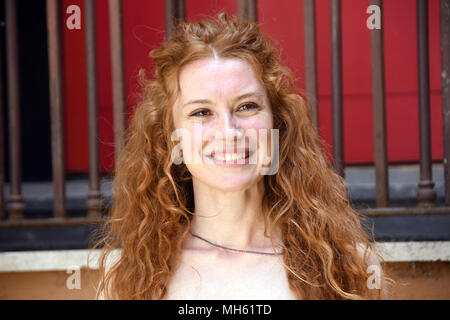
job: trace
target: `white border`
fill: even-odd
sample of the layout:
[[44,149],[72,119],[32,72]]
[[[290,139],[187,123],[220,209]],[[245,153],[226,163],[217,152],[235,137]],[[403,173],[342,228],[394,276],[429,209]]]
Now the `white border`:
[[[100,250],[53,250],[51,251],[33,251],[11,252],[0,252],[0,272],[17,272],[40,271],[65,271],[74,266],[85,268],[98,269],[98,259]],[[376,243],[377,250],[382,256],[386,262],[431,261],[450,261],[450,241],[428,241],[426,242],[380,242]],[[88,254],[90,259],[88,267]]]

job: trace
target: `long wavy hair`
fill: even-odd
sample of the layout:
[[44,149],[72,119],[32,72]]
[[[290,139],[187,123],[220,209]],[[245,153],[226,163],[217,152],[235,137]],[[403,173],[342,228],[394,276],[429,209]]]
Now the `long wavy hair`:
[[[368,254],[375,254],[373,243],[362,228],[360,218],[350,204],[344,179],[336,173],[327,159],[324,144],[312,123],[308,109],[300,91],[295,87],[293,76],[289,69],[283,66],[273,41],[261,33],[258,24],[221,12],[216,18],[179,24],[170,39],[149,53],[156,63],[154,79],[149,81],[142,69],[139,77],[142,90],[142,98],[131,119],[125,145],[116,164],[113,183],[113,200],[109,219],[104,226],[103,237],[97,247],[103,247],[100,262],[100,283],[98,289],[106,298],[123,299],[166,299],[168,291],[168,284],[180,262],[182,244],[188,233],[195,206],[193,199],[192,177],[184,164],[174,165],[170,157],[175,146],[170,136],[174,129],[171,108],[178,94],[178,75],[184,66],[194,61],[217,54],[220,58],[239,58],[250,64],[266,89],[272,108],[275,128],[279,128],[279,169],[276,175],[264,175],[265,191],[263,203],[265,223],[272,241],[272,229],[281,228],[283,255],[281,259],[286,271],[290,288],[300,299],[362,299],[379,297],[381,291],[368,288]],[[112,263],[109,259],[117,249],[121,252]],[[363,255],[358,247],[367,249]]]

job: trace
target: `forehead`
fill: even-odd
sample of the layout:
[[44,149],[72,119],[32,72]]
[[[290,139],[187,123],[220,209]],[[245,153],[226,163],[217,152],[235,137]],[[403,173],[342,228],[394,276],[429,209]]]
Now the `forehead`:
[[264,93],[265,91],[263,86],[257,77],[251,65],[247,62],[243,60],[235,58],[220,59],[211,57],[202,59],[191,63],[184,67],[181,72],[179,78],[181,98],[183,101],[189,98],[196,97],[202,98],[215,97],[226,97],[232,95],[237,95],[243,91],[254,91]]

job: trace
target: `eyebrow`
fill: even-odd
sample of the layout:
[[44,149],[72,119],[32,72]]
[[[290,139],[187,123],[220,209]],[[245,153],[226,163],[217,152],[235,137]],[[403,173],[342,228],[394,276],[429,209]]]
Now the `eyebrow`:
[[[244,94],[243,94],[235,98],[233,101],[236,102],[246,98],[254,96],[259,98],[261,95],[260,93],[254,92],[249,92]],[[212,102],[211,100],[203,99],[199,99],[195,100],[191,100],[184,104],[182,108],[183,108],[190,104],[211,104]]]

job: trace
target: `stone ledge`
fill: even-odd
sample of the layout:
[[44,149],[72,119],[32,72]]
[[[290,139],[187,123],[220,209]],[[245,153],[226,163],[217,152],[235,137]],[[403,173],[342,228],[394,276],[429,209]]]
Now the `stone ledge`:
[[[417,198],[418,183],[420,179],[420,169],[418,164],[390,164],[388,168],[389,184],[389,195],[392,206],[397,202],[403,206],[406,203],[416,206]],[[372,206],[376,197],[375,184],[375,166],[365,165],[347,166],[345,169],[345,177],[349,196],[351,201],[357,203],[368,203]],[[30,214],[34,217],[37,212],[47,212],[51,213],[53,210],[53,185],[51,181],[43,181],[39,182],[22,182],[22,194],[26,207],[26,213]],[[88,178],[77,178],[65,180],[66,192],[66,204],[68,212],[81,212],[85,213],[88,190]],[[435,184],[434,188],[437,194],[437,205],[443,205],[444,193],[444,173],[442,163],[432,163],[432,177]],[[111,205],[112,197],[112,179],[106,177],[101,179],[100,187],[107,207]],[[9,184],[5,182],[5,195],[9,194]]]
[[[41,271],[65,271],[73,267],[98,269],[97,261],[99,256],[100,250],[85,250],[63,250],[41,251],[5,252],[0,253],[0,272],[18,272]],[[450,241],[428,241],[424,242],[378,242],[375,246],[386,262],[440,261],[450,261]]]

